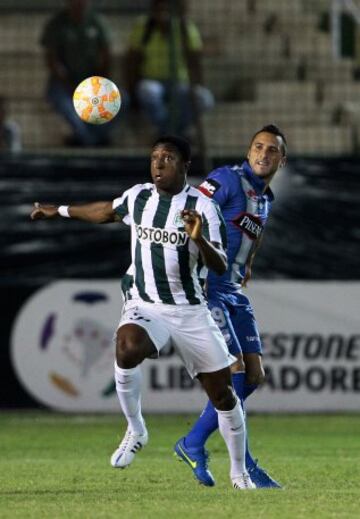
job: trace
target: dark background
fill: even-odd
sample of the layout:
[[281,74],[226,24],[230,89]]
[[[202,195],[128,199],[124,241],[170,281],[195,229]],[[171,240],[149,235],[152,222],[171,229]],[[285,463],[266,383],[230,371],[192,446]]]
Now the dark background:
[[[79,156],[75,158],[29,156],[16,159],[4,156],[0,163],[1,202],[0,236],[1,294],[0,407],[4,408],[38,406],[19,384],[13,372],[9,357],[9,341],[13,321],[24,302],[35,291],[55,279],[93,279],[120,278],[125,272],[130,261],[129,230],[124,224],[96,225],[60,218],[53,221],[31,221],[29,215],[34,201],[60,204],[113,199],[134,184],[148,181],[149,162],[146,158],[115,158]],[[290,158],[287,168],[280,172],[274,182],[275,202],[266,229],[262,246],[257,254],[253,274],[253,279],[342,280],[360,280],[359,247],[360,199],[358,174],[360,165],[360,159]],[[190,178],[190,183],[197,184],[202,178],[200,164],[195,157]],[[214,159],[214,166],[226,163],[232,164],[234,160]]]
[[[253,279],[277,279],[320,280],[338,283],[360,279],[359,250],[359,173],[360,167],[359,48],[356,44],[356,21],[350,12],[341,11],[339,20],[342,31],[336,49],[330,24],[331,2],[326,0],[188,0],[189,16],[202,34],[204,83],[214,94],[216,107],[201,119],[209,158],[215,166],[240,160],[246,152],[251,135],[265,124],[274,123],[280,126],[288,140],[290,157],[288,167],[277,175],[273,183],[276,200],[254,268]],[[33,202],[73,203],[115,198],[131,185],[148,180],[148,153],[152,135],[139,112],[121,108],[111,148],[105,149],[74,149],[63,146],[69,129],[45,99],[47,71],[40,41],[45,24],[65,3],[58,0],[0,0],[0,93],[5,99],[9,117],[21,130],[24,149],[16,156],[0,155],[0,290],[1,294],[0,357],[0,407],[38,406],[24,391],[15,378],[9,359],[9,342],[13,322],[25,301],[35,291],[56,279],[120,279],[129,264],[129,230],[121,224],[98,226],[65,220],[31,222],[29,216]],[[149,0],[93,0],[94,4],[109,27],[112,38],[112,79],[123,93],[125,84],[123,62],[131,30],[138,16],[148,13]],[[190,181],[197,185],[205,175],[200,160],[194,158]],[[195,152],[200,150],[197,131],[192,136]]]

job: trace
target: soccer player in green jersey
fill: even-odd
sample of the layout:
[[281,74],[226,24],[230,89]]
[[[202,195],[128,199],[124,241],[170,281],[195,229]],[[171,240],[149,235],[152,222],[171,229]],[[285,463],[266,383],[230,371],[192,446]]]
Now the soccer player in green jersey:
[[216,203],[188,184],[186,178],[190,163],[190,148],[188,142],[178,137],[167,136],[159,138],[154,144],[151,153],[151,171],[152,183],[138,184],[127,190],[116,200],[73,206],[52,206],[36,203],[31,215],[32,219],[68,217],[95,223],[117,222],[125,218],[131,227],[131,238],[133,281],[127,292],[124,308],[116,335],[115,383],[120,404],[128,423],[124,438],[111,457],[111,466],[124,468],[132,462],[136,454],[148,441],[148,433],[141,409],[141,373],[140,366],[144,359],[158,356],[162,348],[171,343],[181,358],[190,376],[198,378],[218,413],[219,428],[228,449],[231,463],[230,476],[234,489],[255,489],[245,467],[245,451],[244,418],[240,403],[232,388],[230,366],[236,360],[228,351],[225,341],[208,308],[198,278],[198,269],[201,264],[220,276],[226,271],[227,261],[224,249],[226,237],[224,223]]

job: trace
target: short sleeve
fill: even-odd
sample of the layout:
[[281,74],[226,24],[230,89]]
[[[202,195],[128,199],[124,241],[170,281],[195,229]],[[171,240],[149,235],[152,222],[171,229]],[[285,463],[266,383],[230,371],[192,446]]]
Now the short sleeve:
[[202,183],[197,187],[201,192],[218,203],[221,208],[225,206],[226,203],[229,199],[233,189],[231,176],[226,173],[226,168],[219,168],[212,171]]
[[[123,195],[113,200],[112,206],[115,211],[120,218],[122,219],[128,216],[129,214],[129,198],[130,190],[126,190],[123,194]],[[126,222],[126,224],[129,220],[129,218]]]
[[227,245],[226,230],[226,226],[218,204],[214,201],[209,200],[205,207],[202,215],[203,219],[203,229],[204,235],[209,241],[214,242],[221,243],[225,249]]

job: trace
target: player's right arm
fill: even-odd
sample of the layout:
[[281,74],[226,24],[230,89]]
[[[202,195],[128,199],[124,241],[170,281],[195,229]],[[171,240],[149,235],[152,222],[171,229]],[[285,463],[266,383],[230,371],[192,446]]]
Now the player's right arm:
[[30,216],[32,220],[41,219],[50,219],[62,216],[81,220],[93,223],[108,223],[122,220],[120,216],[113,208],[113,201],[107,201],[105,202],[97,202],[81,205],[62,206],[48,205],[44,205],[36,202]]

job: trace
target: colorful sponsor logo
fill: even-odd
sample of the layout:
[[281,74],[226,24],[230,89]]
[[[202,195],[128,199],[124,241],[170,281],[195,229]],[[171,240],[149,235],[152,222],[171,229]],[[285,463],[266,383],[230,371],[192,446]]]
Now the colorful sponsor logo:
[[171,244],[177,246],[182,246],[186,244],[189,237],[187,233],[179,231],[174,231],[166,229],[149,227],[145,227],[140,225],[135,226],[137,237],[140,241],[149,241],[153,243],[165,245]]
[[263,226],[261,220],[258,216],[245,212],[241,212],[237,217],[233,219],[233,223],[240,229],[252,240],[256,240],[260,236]]
[[114,333],[120,318],[122,304],[120,284],[114,282],[78,281],[60,281],[51,284],[33,294],[23,307],[16,319],[12,333],[11,344],[12,361],[19,380],[36,400],[50,407],[67,411],[118,411],[118,405],[113,378],[114,362]]
[[253,201],[257,202],[259,197],[254,189],[250,189],[246,191],[246,196]]
[[207,179],[202,183],[198,186],[198,190],[210,198],[214,196],[217,191],[221,186],[221,184],[215,180],[211,179]]

